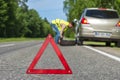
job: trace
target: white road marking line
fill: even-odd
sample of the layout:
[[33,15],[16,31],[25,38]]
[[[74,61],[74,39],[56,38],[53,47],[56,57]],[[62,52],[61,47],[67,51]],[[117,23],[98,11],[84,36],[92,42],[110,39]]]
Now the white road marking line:
[[84,46],[84,47],[94,51],[103,55],[113,59],[120,62],[120,58],[109,54],[105,52],[98,50],[89,46]]
[[16,44],[8,44],[4,45],[0,45],[0,47],[5,47],[14,46]]

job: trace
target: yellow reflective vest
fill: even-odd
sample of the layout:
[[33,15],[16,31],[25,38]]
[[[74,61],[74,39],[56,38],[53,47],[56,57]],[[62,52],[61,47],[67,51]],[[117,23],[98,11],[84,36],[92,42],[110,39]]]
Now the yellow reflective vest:
[[61,24],[63,24],[67,27],[63,30],[65,31],[66,31],[69,25],[69,22],[63,20],[57,19],[53,20],[52,19],[52,24],[55,24],[58,28],[59,32],[60,31],[62,30]]

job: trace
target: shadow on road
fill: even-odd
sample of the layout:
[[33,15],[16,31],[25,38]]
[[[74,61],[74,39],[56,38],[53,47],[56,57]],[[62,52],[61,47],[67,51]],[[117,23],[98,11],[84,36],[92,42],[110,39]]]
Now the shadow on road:
[[75,46],[76,44],[74,40],[62,40],[60,44],[62,46]]

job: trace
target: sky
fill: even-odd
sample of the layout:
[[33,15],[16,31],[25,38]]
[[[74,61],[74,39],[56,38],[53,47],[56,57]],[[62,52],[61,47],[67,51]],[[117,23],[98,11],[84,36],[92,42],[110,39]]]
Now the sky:
[[39,13],[40,17],[45,18],[47,18],[49,22],[50,22],[55,19],[57,18],[61,19],[66,20],[66,17],[64,12],[63,11],[63,1],[65,0],[28,0],[27,4],[29,8],[30,9],[34,9]]

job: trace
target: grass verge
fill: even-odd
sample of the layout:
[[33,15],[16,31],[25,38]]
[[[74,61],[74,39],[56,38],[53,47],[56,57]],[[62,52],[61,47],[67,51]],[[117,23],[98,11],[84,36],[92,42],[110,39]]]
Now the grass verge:
[[0,43],[5,42],[12,42],[21,41],[25,41],[38,40],[44,40],[44,38],[0,38]]
[[[91,45],[100,45],[103,46],[101,45],[105,46],[106,45],[105,42],[95,42],[89,41],[85,41],[84,44]],[[115,47],[115,43],[111,43],[111,47]]]

